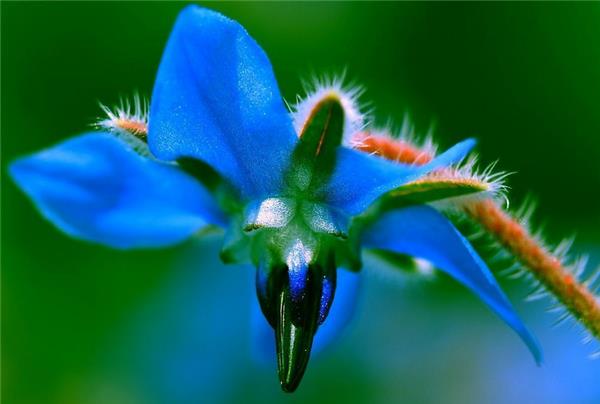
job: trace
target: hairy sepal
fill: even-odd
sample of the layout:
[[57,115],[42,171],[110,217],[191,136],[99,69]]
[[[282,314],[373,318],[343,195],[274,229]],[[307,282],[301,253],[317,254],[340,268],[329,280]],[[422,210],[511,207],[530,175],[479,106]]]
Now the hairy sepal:
[[425,203],[487,192],[491,191],[488,183],[469,178],[464,178],[449,176],[446,177],[428,177],[415,181],[409,183],[390,192],[388,198],[392,201],[403,204],[412,203]]
[[301,129],[299,141],[293,153],[292,163],[288,177],[288,182],[294,191],[303,193],[307,190],[318,186],[327,180],[335,166],[336,152],[341,143],[344,129],[344,110],[340,99],[334,94],[328,94],[315,104]]

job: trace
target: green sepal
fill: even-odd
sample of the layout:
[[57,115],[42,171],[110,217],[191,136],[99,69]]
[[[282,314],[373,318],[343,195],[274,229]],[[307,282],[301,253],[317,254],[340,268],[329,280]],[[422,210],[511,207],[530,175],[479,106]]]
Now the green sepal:
[[344,110],[341,101],[337,95],[332,94],[325,97],[315,105],[305,123],[300,135],[300,141],[304,152],[317,158],[321,158],[334,153],[336,148],[341,144],[342,140],[344,125]]
[[487,183],[475,180],[466,180],[459,178],[439,178],[433,177],[418,180],[404,185],[390,192],[383,198],[382,205],[387,208],[393,208],[407,205],[427,203],[445,199],[470,195],[489,191],[490,187]]
[[290,198],[278,197],[280,198],[268,198],[261,201],[255,201],[248,204],[245,210],[244,216],[245,216],[243,227],[244,231],[251,231],[263,228],[280,228],[286,226],[293,218],[295,214],[297,202]]
[[323,233],[343,239],[348,238],[348,230],[350,218],[328,206],[322,204],[307,202],[303,202],[300,211],[301,211],[304,221],[313,232],[318,233]]
[[177,160],[177,164],[183,171],[192,176],[200,182],[209,190],[216,200],[223,212],[233,215],[242,209],[239,196],[232,185],[209,165],[200,160],[192,158],[181,158]]
[[225,231],[222,247],[219,254],[222,261],[227,264],[240,263],[248,262],[251,257],[251,240],[242,229],[242,221],[239,216],[232,217],[232,221]]
[[316,187],[323,184],[330,176],[335,166],[336,151],[342,142],[344,127],[344,110],[340,99],[334,94],[326,96],[314,106],[302,129],[298,143],[292,157],[292,163],[288,177],[288,184],[295,190],[304,191],[311,187]]

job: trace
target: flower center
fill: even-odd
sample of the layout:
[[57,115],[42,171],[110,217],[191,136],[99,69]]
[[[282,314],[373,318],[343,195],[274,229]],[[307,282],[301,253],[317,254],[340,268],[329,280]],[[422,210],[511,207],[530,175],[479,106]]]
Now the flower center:
[[285,174],[285,180],[280,195],[250,202],[237,222],[232,224],[226,236],[222,258],[226,261],[237,261],[249,258],[257,268],[256,286],[258,298],[263,313],[275,332],[280,383],[285,391],[294,391],[300,382],[309,360],[313,339],[318,328],[326,319],[334,298],[336,282],[336,266],[341,265],[351,268],[358,268],[359,264],[357,259],[348,264],[357,253],[349,254],[354,244],[349,239],[349,218],[321,201],[320,190],[328,182],[336,163],[337,150],[341,143],[344,123],[344,112],[337,95],[328,95],[315,105],[305,123]]
[[317,203],[291,198],[269,198],[248,207],[243,228],[254,241],[253,258],[257,266],[256,289],[262,311],[275,333],[280,382],[285,391],[293,391],[299,383],[309,360],[313,339],[318,328],[326,319],[334,297],[336,281],[336,249],[338,243],[343,243],[347,237],[346,224],[326,206]]

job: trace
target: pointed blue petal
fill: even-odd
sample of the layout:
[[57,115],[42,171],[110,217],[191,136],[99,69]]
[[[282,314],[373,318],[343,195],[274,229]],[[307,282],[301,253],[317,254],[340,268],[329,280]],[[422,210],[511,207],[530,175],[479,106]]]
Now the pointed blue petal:
[[529,348],[538,363],[542,360],[541,350],[536,340],[524,326],[507,298],[502,291],[488,268],[469,243],[444,216],[431,207],[420,205],[391,212],[384,215],[364,232],[362,241],[365,247],[387,250],[398,253],[411,255],[429,260],[437,267],[450,275],[469,288],[477,295],[504,321],[515,330]]
[[433,170],[445,167],[460,161],[471,151],[475,144],[474,139],[468,139],[457,144],[427,164],[422,166],[409,165],[390,161],[380,157],[369,155],[363,152],[345,148],[339,148],[336,168],[328,184],[321,192],[323,198],[331,205],[336,207],[350,215],[356,215],[364,211],[378,198],[384,194],[408,182],[415,180]]
[[292,126],[291,119],[284,105],[268,58],[258,45],[238,23],[218,13],[191,5],[181,11],[163,55],[152,96],[150,112],[149,147],[159,159],[172,160],[183,156],[201,159],[234,184],[244,197],[255,198],[274,194],[281,188],[282,176],[297,138]]
[[42,214],[64,232],[72,236],[118,248],[155,247],[173,244],[183,240],[208,223],[225,225],[225,219],[206,189],[197,181],[172,165],[160,163],[140,156],[112,135],[103,132],[83,135],[14,162],[10,167],[10,173],[17,184],[34,202]]

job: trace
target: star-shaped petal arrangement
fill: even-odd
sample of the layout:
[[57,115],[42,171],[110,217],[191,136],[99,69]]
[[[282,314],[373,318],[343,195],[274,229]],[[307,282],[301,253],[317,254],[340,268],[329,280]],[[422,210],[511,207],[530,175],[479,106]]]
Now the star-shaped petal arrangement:
[[240,24],[218,13],[191,5],[181,12],[164,52],[152,94],[148,118],[110,114],[101,131],[85,134],[12,163],[11,176],[49,221],[73,237],[124,249],[168,246],[186,240],[207,224],[225,229],[221,258],[227,262],[250,262],[255,265],[257,298],[275,337],[279,377],[282,389],[291,392],[298,387],[307,366],[314,337],[327,318],[336,294],[340,271],[360,271],[362,250],[367,249],[423,258],[468,287],[522,338],[538,363],[543,356],[535,339],[524,326],[483,260],[447,218],[430,204],[436,200],[491,191],[491,184],[479,179],[450,178],[442,175],[467,157],[476,142],[468,139],[422,164],[409,164],[366,153],[352,141],[365,124],[352,92],[335,83],[320,87],[291,111],[286,110],[267,56]]

